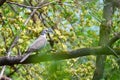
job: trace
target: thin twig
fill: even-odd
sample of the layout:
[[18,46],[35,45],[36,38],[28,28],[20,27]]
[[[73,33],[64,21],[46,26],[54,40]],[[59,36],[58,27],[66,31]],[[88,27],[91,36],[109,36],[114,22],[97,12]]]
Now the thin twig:
[[16,7],[14,7],[8,3],[8,4],[13,12],[17,14],[18,14],[17,10],[14,8]]
[[4,46],[6,50],[6,52],[8,48],[6,44],[6,37],[2,35],[3,40],[4,44]]
[[118,40],[120,39],[120,33],[118,33],[106,44],[108,45],[106,45],[108,49],[110,49],[117,58],[120,59],[120,58],[115,51],[111,48],[113,43],[114,43]]
[[[8,50],[7,55],[7,57],[9,57],[11,53],[11,49],[16,45],[19,38],[18,35],[13,41],[13,42]],[[3,75],[6,67],[6,65],[4,66],[3,67],[0,74],[0,79]]]
[[[54,2],[55,1],[47,3],[43,5],[40,4],[42,4],[44,0],[42,0],[38,5],[37,7],[31,7],[32,8],[34,8],[33,12],[32,12],[26,20],[24,24],[24,26],[26,26],[28,22],[33,15],[36,11],[38,9],[48,5]],[[9,49],[7,55],[7,57],[9,57],[11,53],[11,49],[17,44],[19,37],[19,35],[17,35],[14,40]],[[13,4],[23,7],[30,8],[30,7],[31,6],[27,6],[15,3],[16,2],[8,2],[7,0],[7,3]],[[3,76],[6,66],[3,66],[3,67],[0,74],[0,78]],[[21,29],[19,33],[23,31]]]
[[7,1],[6,3],[12,4],[22,7],[27,8],[29,8],[32,9],[30,8],[35,9],[39,9],[48,5],[55,2],[55,1],[50,2],[43,4],[45,5],[35,7],[33,6],[28,6],[23,4],[19,4],[15,2],[13,2]]
[[[16,36],[8,51],[7,53],[7,57],[9,57],[11,53],[10,52],[13,47],[14,47],[17,42],[19,38],[19,36]],[[0,78],[3,76],[6,66],[3,66],[3,67],[0,74]],[[25,22],[24,25],[28,25],[27,24],[31,17],[31,14]],[[33,13],[34,12],[30,13],[33,14]],[[22,32],[21,30],[20,32]]]
[[[30,15],[25,22],[25,24],[24,25],[26,25],[26,23],[28,23],[29,20],[33,15],[36,12],[37,9],[41,8],[54,2],[54,1],[53,2],[50,2],[43,5],[41,5],[41,2],[38,5],[37,7],[39,7],[39,8],[34,9],[33,12]],[[41,6],[40,5],[41,5]],[[39,6],[40,6],[40,7]]]
[[120,32],[116,34],[115,35],[110,41],[109,41],[107,45],[112,46],[112,44],[116,42],[116,41],[120,39]]
[[113,53],[117,58],[120,58],[117,54],[111,47],[107,46]]
[[7,75],[9,77],[19,70],[19,69],[21,66],[22,65],[18,66],[18,67],[13,70],[15,71],[13,71]]

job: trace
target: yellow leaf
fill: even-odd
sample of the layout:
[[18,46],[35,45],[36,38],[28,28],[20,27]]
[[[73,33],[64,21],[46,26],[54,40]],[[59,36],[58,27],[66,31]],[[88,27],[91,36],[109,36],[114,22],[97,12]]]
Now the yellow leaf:
[[66,50],[67,50],[67,46],[64,44],[62,44],[63,49]]
[[23,39],[19,39],[19,42],[22,43],[23,43],[24,40]]
[[55,31],[58,35],[62,35],[61,34],[59,30],[55,30]]
[[68,39],[64,36],[60,36],[58,37],[66,41]]

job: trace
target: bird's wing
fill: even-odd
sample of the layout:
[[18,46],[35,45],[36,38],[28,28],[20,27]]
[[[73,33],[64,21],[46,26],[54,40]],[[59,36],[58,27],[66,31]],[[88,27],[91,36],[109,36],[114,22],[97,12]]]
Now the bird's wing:
[[46,37],[42,36],[39,36],[30,46],[26,52],[28,53],[26,54],[25,55],[21,61],[19,62],[22,62],[28,58],[30,56],[31,52],[33,52],[40,49],[45,46],[46,42],[47,42]]
[[30,46],[28,49],[28,51],[33,51],[31,52],[38,50],[43,47],[45,46],[46,42],[47,42],[46,37],[42,36],[39,36]]

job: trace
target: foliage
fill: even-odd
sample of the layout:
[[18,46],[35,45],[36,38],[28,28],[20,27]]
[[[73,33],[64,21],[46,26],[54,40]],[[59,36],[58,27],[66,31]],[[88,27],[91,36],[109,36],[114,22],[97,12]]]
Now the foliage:
[[[99,27],[102,20],[102,9],[104,5],[103,4],[102,0],[93,0],[89,1],[83,0],[54,0],[49,0],[49,2],[53,2],[52,3],[42,8],[37,10],[36,13],[33,18],[30,19],[28,24],[26,26],[25,24],[26,18],[27,20],[29,16],[33,10],[33,9],[24,8],[20,6],[12,4],[6,3],[0,8],[0,12],[2,16],[1,20],[0,29],[0,43],[1,41],[0,50],[0,56],[4,56],[7,51],[9,48],[12,41],[14,40],[15,36],[19,35],[21,37],[20,38],[17,45],[11,50],[12,54],[10,55],[19,55],[18,52],[24,52],[27,48],[39,35],[42,29],[50,27],[54,28],[54,30],[55,34],[51,34],[52,37],[55,42],[54,46],[52,48],[48,42],[47,46],[41,51],[37,53],[40,54],[45,53],[50,54],[54,54],[54,52],[58,52],[62,50],[69,50],[81,48],[86,47],[94,47],[98,46],[99,34]],[[22,65],[15,65],[16,69],[20,66],[22,66],[13,74],[9,76],[13,78],[13,79],[18,80],[24,80],[28,79],[33,80],[52,80],[50,79],[57,80],[91,80],[93,75],[93,72],[95,68],[95,57],[93,56],[89,56],[87,57],[78,58],[74,59],[48,62],[36,64]],[[104,76],[104,78],[108,78],[108,80],[117,80],[119,76],[119,70],[118,66],[114,60],[116,58],[109,56],[106,62],[106,72]],[[37,0],[10,0],[20,4],[31,5],[31,4],[35,6],[38,4]],[[119,18],[116,18],[120,15],[119,14],[117,10],[114,16],[113,21],[113,25],[116,27],[113,27],[113,32],[115,31],[119,31]],[[9,75],[13,70],[14,72],[14,67],[7,67],[5,73],[5,75]],[[40,20],[38,15],[36,15],[40,13],[43,15],[43,20]],[[115,45],[114,47],[118,47],[119,45],[119,40]],[[32,1],[31,3],[28,1]],[[34,22],[34,18],[36,19]],[[52,50],[53,52],[50,51]]]

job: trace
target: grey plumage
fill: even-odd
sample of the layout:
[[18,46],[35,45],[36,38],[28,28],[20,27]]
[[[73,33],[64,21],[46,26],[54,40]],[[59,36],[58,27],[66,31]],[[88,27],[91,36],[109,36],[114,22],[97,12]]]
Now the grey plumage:
[[44,30],[43,30],[40,36],[31,44],[26,52],[28,54],[25,54],[24,58],[23,56],[23,60],[22,58],[20,62],[22,62],[28,58],[31,54],[33,52],[39,50],[45,46],[47,41],[46,37],[46,33],[50,31]]

